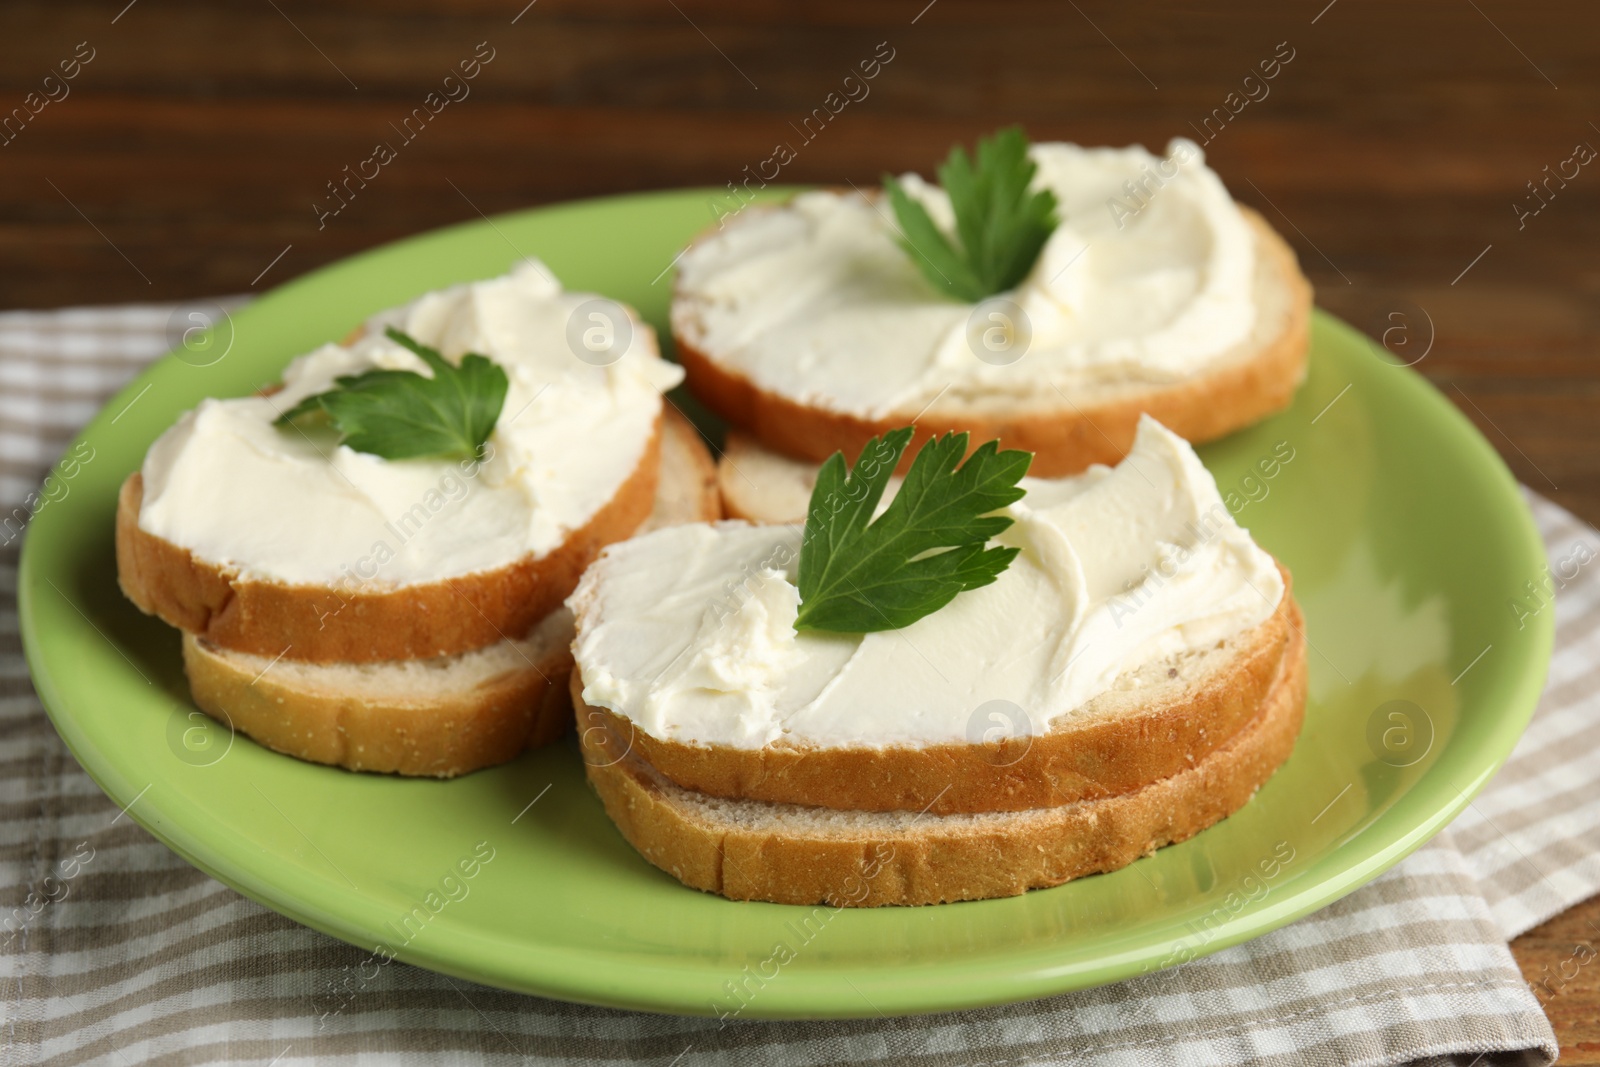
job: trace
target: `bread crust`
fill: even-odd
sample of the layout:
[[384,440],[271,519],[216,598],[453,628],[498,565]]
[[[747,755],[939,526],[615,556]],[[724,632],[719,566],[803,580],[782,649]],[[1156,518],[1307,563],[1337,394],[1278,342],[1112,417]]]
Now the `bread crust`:
[[[1300,271],[1293,250],[1255,211],[1239,206],[1257,236],[1257,249],[1289,290],[1287,318],[1278,335],[1247,358],[1231,360],[1191,378],[1081,408],[1065,398],[1059,407],[1019,409],[1004,415],[970,411],[952,412],[935,405],[915,418],[917,432],[900,465],[902,474],[927,437],[954,431],[970,433],[973,447],[998,437],[1003,447],[1035,452],[1031,476],[1059,477],[1077,473],[1096,463],[1115,464],[1131,449],[1140,416],[1147,413],[1190,442],[1199,443],[1226,435],[1287,407],[1304,377],[1309,346],[1310,283]],[[854,460],[868,440],[913,421],[908,415],[871,419],[803,404],[759,387],[744,375],[725,367],[675,331],[676,352],[692,392],[715,413],[779,453],[820,463],[837,451]]]
[[255,677],[204,639],[187,632],[183,637],[183,661],[194,703],[215,720],[273,750],[305,760],[357,770],[445,778],[510,761],[526,749],[559,739],[572,715],[567,682],[572,666],[570,646],[558,646],[526,669],[513,670],[445,700],[372,700],[353,692],[318,691],[281,683],[270,669]]
[[658,419],[642,459],[614,496],[554,550],[499,568],[432,582],[408,584],[382,591],[344,590],[328,585],[292,584],[243,578],[236,567],[217,564],[139,528],[143,476],[136,470],[121,487],[115,523],[119,583],[125,595],[142,611],[226,649],[270,656],[283,655],[311,662],[364,662],[455,655],[524,633],[569,596],[582,573],[606,545],[626,537],[644,521],[652,509],[659,473],[663,414]]
[[582,732],[588,778],[623,836],[651,863],[689,886],[739,900],[761,900],[794,905],[870,906],[926,904],[1009,896],[1121,867],[1168,844],[1184,840],[1240,809],[1291,753],[1302,722],[1307,682],[1305,643],[1297,630],[1280,675],[1260,713],[1234,739],[1191,768],[1121,796],[1026,812],[943,816],[867,816],[868,825],[829,825],[813,818],[818,810],[788,805],[740,809],[742,818],[721,817],[657,775],[637,756],[622,757],[621,740],[600,729]]
[[[568,681],[572,666],[570,626],[554,645],[529,657],[526,663],[474,686],[435,695],[412,693],[397,697],[331,684],[297,684],[283,671],[229,654],[193,632],[183,635],[183,663],[195,704],[218,721],[276,751],[302,759],[357,770],[444,778],[507,762],[527,749],[556,741],[572,720]],[[715,464],[696,429],[678,414],[668,410],[662,427],[662,464],[655,506],[645,525],[662,526],[719,519],[721,508],[714,486]]]

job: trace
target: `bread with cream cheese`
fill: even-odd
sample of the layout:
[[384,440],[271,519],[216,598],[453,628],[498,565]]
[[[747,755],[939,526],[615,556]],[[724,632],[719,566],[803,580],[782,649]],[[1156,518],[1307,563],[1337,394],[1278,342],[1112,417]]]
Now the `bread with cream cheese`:
[[[1027,398],[964,397],[954,388],[921,410],[896,411],[878,419],[801,400],[761,387],[711,348],[693,313],[674,310],[674,335],[677,354],[694,394],[728,423],[779,454],[820,463],[838,450],[852,460],[870,439],[915,421],[917,436],[906,451],[902,470],[927,437],[953,431],[968,431],[974,444],[998,438],[1002,446],[1036,453],[1031,473],[1044,478],[1074,474],[1096,463],[1114,464],[1131,446],[1140,416],[1147,413],[1190,442],[1206,442],[1252,424],[1287,407],[1306,372],[1312,290],[1291,248],[1255,211],[1239,206],[1255,238],[1253,293],[1258,315],[1248,339],[1215,358],[1200,373],[1168,383],[1105,380],[1066,392],[1042,386]],[[1025,375],[1029,363],[1025,354],[1012,370]],[[750,207],[744,216],[781,208]],[[681,281],[674,301],[687,304]]]
[[[1241,809],[1289,756],[1301,726],[1307,683],[1304,640],[1297,625],[1291,629],[1291,646],[1259,711],[1228,742],[1188,768],[1119,796],[1023,811],[943,815],[913,811],[873,812],[713,797],[674,785],[628,746],[628,737],[597,728],[580,731],[588,778],[620,832],[646,860],[688,886],[736,899],[799,905],[863,906],[916,905],[1011,896],[1124,866],[1165,846],[1188,838]],[[578,677],[573,678],[574,699],[581,723],[587,714]]]
[[1298,609],[1288,591],[1289,575],[1284,569],[1285,595],[1272,615],[1260,625],[1210,648],[1143,664],[1071,714],[1054,720],[1046,733],[1015,737],[1005,728],[993,739],[911,745],[774,743],[756,749],[659,738],[603,706],[586,709],[582,723],[630,740],[632,749],[662,777],[683,788],[710,796],[867,811],[924,811],[934,814],[1021,811],[1126,795],[1192,767],[1229,742],[1255,718],[1289,657],[1305,654]]
[[[121,489],[116,526],[119,581],[138,608],[229,650],[319,663],[442,657],[470,651],[525,632],[561,604],[599,548],[634,531],[652,510],[661,450],[663,389],[682,375],[659,357],[652,329],[622,305],[609,304],[619,348],[602,370],[568,350],[570,317],[598,303],[586,294],[567,292],[539,263],[530,260],[502,276],[430,293],[374,317],[339,346],[323,346],[290,364],[279,387],[250,398],[205,401],[159,438]],[[422,362],[377,331],[395,325],[456,353],[477,346],[506,371],[509,391],[486,459],[466,464],[423,458],[393,462],[317,441],[317,428],[279,427],[270,420],[302,397],[333,387],[341,376],[375,368],[414,369]],[[446,497],[431,480],[441,473],[463,492]]]
[[501,568],[436,581],[381,588],[296,584],[245,577],[238,567],[205,559],[139,527],[144,482],[139,470],[129,475],[119,494],[116,524],[118,575],[122,591],[140,610],[222,648],[271,657],[283,652],[310,662],[359,662],[447,656],[477,649],[526,630],[559,606],[603,546],[628,536],[649,514],[657,485],[662,434],[659,420],[656,433],[633,473],[606,504],[553,551]]
[[[185,668],[196,704],[214,718],[270,748],[302,759],[359,770],[446,778],[508,761],[524,750],[556,739],[571,720],[567,681],[572,665],[573,616],[558,606],[519,640],[505,639],[456,655],[372,662],[316,663],[226,649],[201,634],[186,632],[182,638]],[[711,457],[695,429],[673,410],[666,414],[653,508],[638,533],[680,523],[717,519],[721,513]]]

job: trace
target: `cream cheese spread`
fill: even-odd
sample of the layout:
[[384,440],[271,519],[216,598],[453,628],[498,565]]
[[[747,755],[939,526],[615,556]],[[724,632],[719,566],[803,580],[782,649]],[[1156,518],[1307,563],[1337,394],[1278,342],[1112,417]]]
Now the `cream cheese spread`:
[[[244,578],[313,584],[361,582],[388,588],[494,569],[553,550],[611,499],[642,460],[662,409],[661,392],[681,380],[682,370],[660,358],[652,331],[613,305],[593,304],[601,318],[591,324],[582,312],[594,294],[567,293],[537,261],[524,261],[505,276],[440,290],[372,318],[360,339],[349,345],[327,344],[295,360],[283,374],[281,390],[270,396],[204,400],[153,443],[144,462],[140,527],[218,565],[236,567]],[[303,419],[292,428],[273,425],[278,415],[304,397],[330,389],[337,377],[380,367],[430,373],[420,359],[382,334],[393,325],[454,360],[472,350],[504,366],[510,384],[485,460],[415,459],[391,461],[339,445],[334,431]],[[609,329],[617,350],[605,365],[577,357],[570,339],[576,329]]]
[[[1103,384],[1173,383],[1200,372],[1249,340],[1256,323],[1254,232],[1194,143],[1175,138],[1163,157],[1139,148],[1086,148],[1063,143],[1034,144],[1035,183],[1056,193],[1061,220],[1028,277],[999,303],[962,304],[936,293],[897,243],[898,228],[887,205],[854,192],[812,191],[777,209],[745,211],[697,242],[681,258],[672,318],[675,335],[765,390],[811,406],[876,419],[919,412],[933,403],[1000,404]],[[939,188],[909,174],[903,183],[948,233],[954,228],[949,197]]]
[[1235,523],[1190,445],[1146,416],[1129,455],[1115,468],[1097,466],[1074,478],[1030,481],[1028,496],[1007,510],[1016,522],[996,540],[1022,549],[1012,565],[990,586],[959,594],[948,606],[900,630],[854,635],[793,631],[800,598],[795,583],[802,528],[794,525],[698,524],[663,530],[608,548],[567,602],[577,615],[576,655],[587,703],[617,711],[653,737],[753,749],[781,741],[814,746],[922,744],[970,740],[974,710],[1000,699],[1021,708],[1026,733],[1041,733],[1144,664],[1210,648],[1267,620],[1285,593],[1276,562]]

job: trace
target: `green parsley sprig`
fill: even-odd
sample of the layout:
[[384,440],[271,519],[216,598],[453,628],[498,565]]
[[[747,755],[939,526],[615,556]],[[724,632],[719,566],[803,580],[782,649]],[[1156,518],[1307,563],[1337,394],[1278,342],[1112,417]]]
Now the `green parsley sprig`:
[[437,351],[390,327],[385,334],[420,357],[432,371],[431,377],[409,370],[376,369],[336,379],[336,388],[304,398],[274,421],[282,426],[306,414],[322,411],[341,434],[341,444],[391,460],[437,456],[480,457],[501,413],[509,387],[505,369],[480,354],[468,353],[454,366]]
[[835,453],[821,468],[808,508],[797,578],[800,600],[795,629],[861,633],[903,628],[948,604],[958,593],[992,583],[1020,551],[1013,547],[987,547],[987,541],[1010,526],[1013,519],[993,513],[1026,495],[1017,484],[1031,465],[1031,452],[998,449],[998,441],[985,442],[967,460],[968,433],[953,433],[927,441],[918,452],[897,495],[877,520],[871,519],[914,432],[909,426],[868,441],[853,469],[848,470],[842,453]]
[[922,204],[910,196],[894,178],[885,176],[885,188],[901,231],[900,244],[932,286],[956,300],[975,302],[1017,286],[1032,268],[1045,243],[1058,224],[1056,196],[1049,190],[1029,191],[1037,166],[1028,155],[1028,141],[1020,127],[1010,127],[977,144],[975,165],[961,146],[955,146],[938,172],[940,182],[950,199],[956,222],[954,240],[936,225]]

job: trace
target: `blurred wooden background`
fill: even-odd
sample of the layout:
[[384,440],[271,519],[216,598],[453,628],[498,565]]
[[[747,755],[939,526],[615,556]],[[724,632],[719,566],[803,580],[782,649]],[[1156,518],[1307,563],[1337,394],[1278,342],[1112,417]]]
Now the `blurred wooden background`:
[[[51,0],[0,8],[0,118],[21,106],[28,121],[0,123],[0,307],[34,307],[167,299],[264,289],[326,262],[431,227],[536,204],[631,190],[728,183],[759,162],[884,42],[894,57],[781,173],[786,182],[875,182],[885,170],[929,169],[951,144],[1020,120],[1034,137],[1157,147],[1253,94],[1205,148],[1237,199],[1259,208],[1296,247],[1324,307],[1389,340],[1409,359],[1434,340],[1418,367],[1479,426],[1523,482],[1600,523],[1600,306],[1600,167],[1575,162],[1577,147],[1600,145],[1600,9],[1580,2],[1299,0],[1208,5],[929,1],[780,3],[680,0],[386,2],[282,0]],[[345,208],[319,226],[317,205],[330,206],[328,185],[366,158],[483,41],[494,58]],[[1547,1003],[1568,1063],[1600,1064],[1600,977],[1589,967]],[[1519,940],[1516,950],[1531,981],[1600,933],[1600,903],[1592,901]],[[1245,81],[1265,58],[1294,54],[1266,86]]]

